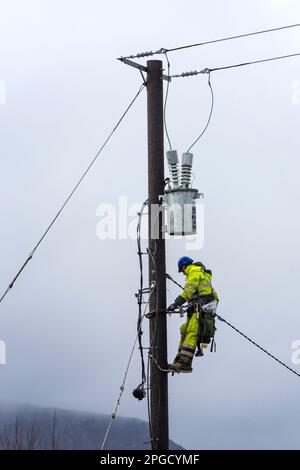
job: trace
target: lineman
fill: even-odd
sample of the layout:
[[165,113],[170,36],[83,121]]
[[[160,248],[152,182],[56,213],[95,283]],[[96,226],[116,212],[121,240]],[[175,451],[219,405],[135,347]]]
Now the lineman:
[[[201,262],[194,262],[191,258],[184,256],[179,259],[178,264],[178,272],[182,272],[186,277],[186,282],[183,291],[169,307],[167,311],[173,311],[178,307],[188,301],[189,307],[187,311],[188,315],[187,321],[180,327],[181,339],[179,345],[178,352],[173,363],[169,365],[169,370],[177,372],[192,372],[192,362],[197,344],[199,348],[200,338],[202,333],[202,346],[206,347],[214,333],[214,317],[207,315],[208,321],[204,320],[206,316],[204,312],[210,313],[214,315],[216,312],[218,301],[218,295],[211,283],[212,276],[212,272],[206,268]],[[202,355],[202,348],[196,355]],[[206,330],[203,338],[203,333],[199,330]],[[212,320],[209,324],[209,316]]]

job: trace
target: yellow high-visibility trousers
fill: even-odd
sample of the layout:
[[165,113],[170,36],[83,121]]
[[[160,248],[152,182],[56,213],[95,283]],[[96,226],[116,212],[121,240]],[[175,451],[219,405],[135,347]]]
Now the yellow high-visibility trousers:
[[[178,354],[186,358],[190,358],[190,361],[192,361],[196,348],[197,344],[198,332],[199,320],[196,313],[193,313],[191,317],[187,318],[187,320],[180,328],[181,339],[179,345],[178,350]],[[208,346],[207,343],[201,343],[201,347],[205,350]]]
[[194,355],[196,348],[197,344],[198,330],[199,321],[196,313],[193,313],[191,317],[187,318],[187,320],[180,328],[181,339],[179,344],[178,353],[183,356],[187,356],[192,359]]

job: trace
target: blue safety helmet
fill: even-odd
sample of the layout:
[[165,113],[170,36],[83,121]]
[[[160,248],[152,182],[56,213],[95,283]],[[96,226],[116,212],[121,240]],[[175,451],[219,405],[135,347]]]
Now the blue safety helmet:
[[178,272],[182,272],[183,271],[183,267],[185,266],[193,263],[193,261],[190,257],[184,256],[180,258],[178,262]]

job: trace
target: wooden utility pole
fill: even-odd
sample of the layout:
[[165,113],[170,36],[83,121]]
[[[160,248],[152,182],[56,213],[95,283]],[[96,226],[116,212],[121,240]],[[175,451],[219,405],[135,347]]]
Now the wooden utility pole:
[[[164,192],[164,137],[163,114],[163,76],[162,61],[151,60],[147,62],[147,103],[148,125],[148,196],[149,218],[149,282],[150,292],[155,289],[150,297],[149,308],[151,312],[166,311],[166,277],[165,254],[165,243],[162,230],[162,216],[157,221],[157,209],[160,203],[159,198]],[[159,370],[158,365],[163,369],[167,369],[167,327],[166,314],[159,313],[150,318],[150,354],[152,355],[151,366],[150,394],[151,398],[151,434],[153,450],[168,450],[169,446],[168,411],[168,374]]]

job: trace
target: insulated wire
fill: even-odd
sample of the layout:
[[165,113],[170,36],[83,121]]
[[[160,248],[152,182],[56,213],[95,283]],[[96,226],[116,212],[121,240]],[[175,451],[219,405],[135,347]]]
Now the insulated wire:
[[300,26],[300,22],[299,24],[296,24],[279,27],[270,29],[257,31],[238,35],[234,36],[231,36],[203,42],[199,43],[196,43],[169,49],[165,49],[165,51],[170,52],[201,46],[215,43],[227,41],[257,35],[273,32],[282,30],[287,29],[298,27]]
[[[237,328],[222,317],[220,315],[216,314],[216,316],[220,321],[225,323],[229,326],[235,331],[246,339],[259,349],[262,351],[281,365],[300,378],[300,374],[295,371],[295,370],[291,368],[286,364],[284,363],[275,356],[269,352],[264,348],[258,344],[249,337],[243,333]],[[166,277],[179,287],[184,288],[174,280],[171,276],[167,274]]]
[[134,97],[118,121],[89,165],[77,182],[76,184],[49,225],[48,226],[39,240],[29,255],[26,260],[17,273],[2,295],[0,299],[0,304],[7,294],[14,285],[16,281],[28,263],[32,258],[35,252],[46,236],[62,212],[65,207],[72,197],[79,186],[83,180],[98,158],[104,148],[125,117],[132,106],[142,91],[145,86],[145,83],[143,83]]
[[278,60],[296,57],[300,56],[300,52],[290,54],[262,59],[246,62],[224,66],[212,68],[205,68],[199,71],[185,72],[184,72],[180,74],[171,75],[170,78],[183,78],[192,76],[196,76],[200,74],[204,74],[213,72],[223,70],[241,67],[262,63]]
[[297,53],[280,56],[273,57],[269,58],[252,61],[244,63],[237,64],[209,69],[211,72],[216,71],[234,68],[246,66],[254,64],[257,64],[272,61],[300,56],[300,52],[297,52]]
[[148,417],[149,431],[151,443],[151,448],[154,440],[153,436],[152,421],[151,406],[150,379],[150,355],[148,352],[147,363],[147,405]]
[[[169,86],[170,82],[168,79],[167,84],[166,93],[165,97],[164,108],[163,114],[164,122],[165,133],[168,141],[170,151],[171,149],[172,151],[172,146],[169,135],[167,126],[166,115],[167,104],[169,91]],[[170,76],[170,64],[167,53],[165,53],[165,55],[167,62],[168,72],[168,76]]]
[[146,381],[145,368],[142,341],[142,332],[141,328],[142,316],[142,311],[143,291],[144,293],[143,284],[143,260],[142,258],[143,254],[141,251],[141,225],[142,217],[144,210],[148,203],[148,198],[143,204],[139,213],[138,213],[137,236],[137,245],[139,261],[140,275],[140,286],[138,294],[138,312],[139,310],[138,318],[137,327],[139,346],[141,356],[142,374],[142,381],[139,387],[143,387]]
[[211,84],[211,80],[210,73],[208,75],[208,84],[210,89],[211,95],[211,106],[209,116],[206,124],[203,130],[199,136],[192,144],[188,149],[187,152],[188,154],[190,151],[201,138],[204,134],[208,128],[212,117],[214,106],[214,94],[213,89]]
[[289,25],[279,27],[247,33],[233,36],[226,37],[208,41],[197,43],[190,44],[173,48],[162,48],[154,52],[152,51],[139,53],[135,55],[125,56],[127,57],[121,57],[120,59],[124,58],[125,59],[141,58],[155,55],[164,54],[167,52],[174,52],[190,48],[222,42],[237,39],[273,32],[299,27],[300,23]]
[[[139,346],[141,358],[142,370],[142,381],[139,387],[144,387],[146,381],[147,395],[147,408],[149,429],[150,439],[152,445],[153,439],[152,420],[151,416],[150,393],[149,362],[149,355],[148,353],[147,366],[147,374],[145,377],[145,367],[141,335],[142,335],[141,329],[141,325],[143,318],[141,314],[141,310],[143,294],[144,291],[143,286],[143,262],[142,258],[143,254],[141,251],[140,233],[141,229],[141,224],[143,212],[148,203],[148,198],[143,204],[141,209],[138,215],[139,215],[138,223],[137,228],[137,242],[139,262],[140,272],[140,290],[138,296],[139,313],[138,320],[138,332]],[[150,297],[148,302],[149,304]]]
[[[155,321],[154,334],[152,335],[152,339],[149,350],[148,355],[148,360],[147,373],[150,374],[149,357],[151,360],[151,370],[152,368],[152,361],[153,359],[157,366],[156,355],[157,332],[158,328],[158,291],[156,288],[155,317],[156,315]],[[149,248],[148,253],[152,260],[155,273],[155,277],[157,273],[156,259],[154,255],[156,251],[156,245],[154,254]],[[151,420],[151,442],[152,450],[157,450],[155,447],[155,443],[157,443],[157,436],[154,436],[152,426],[152,417]],[[149,416],[151,417],[151,412],[152,406],[151,397],[150,400],[150,412]],[[158,390],[159,399],[159,403],[158,408],[160,407],[160,390]],[[150,380],[149,374],[147,378],[147,384]],[[155,280],[155,284],[157,287],[157,276]]]
[[[112,414],[104,437],[101,446],[100,450],[103,450],[112,425],[113,420],[115,419],[117,415],[117,411],[120,404],[122,395],[125,389],[125,385],[130,365],[136,345],[138,341],[139,332],[137,334],[134,341],[134,342],[129,358],[127,365],[122,383],[120,388],[120,392],[117,401],[116,405]],[[146,303],[142,318],[142,321],[146,315],[146,311],[150,301],[151,296],[155,289],[154,287],[149,294],[148,302]]]
[[220,321],[225,323],[229,326],[235,331],[250,342],[251,343],[270,357],[284,367],[294,374],[300,377],[300,374],[286,364],[280,360],[275,356],[269,352],[246,335],[243,333],[237,328],[230,323],[222,317],[218,315],[215,316],[220,320]]

